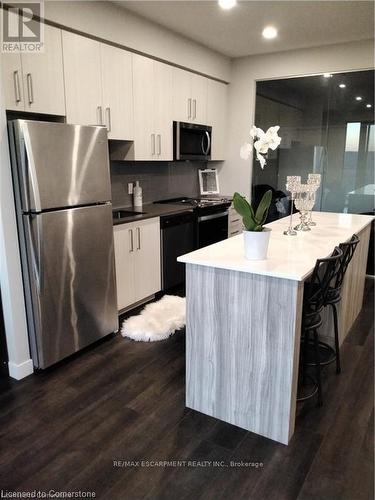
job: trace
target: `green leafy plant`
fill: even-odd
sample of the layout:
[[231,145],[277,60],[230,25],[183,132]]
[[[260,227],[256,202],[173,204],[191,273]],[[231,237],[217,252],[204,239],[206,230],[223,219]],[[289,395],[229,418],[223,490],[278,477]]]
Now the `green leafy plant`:
[[247,201],[245,197],[239,194],[238,192],[234,193],[233,202],[234,207],[238,214],[242,217],[243,223],[247,231],[252,231],[259,232],[263,230],[265,222],[267,218],[268,212],[272,199],[272,191],[268,190],[263,196],[255,212],[251,204]]

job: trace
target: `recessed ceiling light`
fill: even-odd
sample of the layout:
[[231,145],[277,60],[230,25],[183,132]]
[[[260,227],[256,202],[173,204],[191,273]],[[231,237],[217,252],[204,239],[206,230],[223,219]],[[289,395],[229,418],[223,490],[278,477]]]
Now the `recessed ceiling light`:
[[219,5],[222,9],[227,10],[231,9],[232,8],[237,4],[237,0],[218,0]]
[[262,32],[262,36],[267,39],[272,39],[276,37],[278,33],[276,28],[272,26],[268,26],[264,28]]
[[328,73],[324,73],[323,76],[325,78],[331,78],[332,76],[332,74]]
[[346,88],[346,84],[342,83],[338,85],[340,86],[338,87],[342,88]]
[[355,99],[357,100],[355,101],[361,101],[362,99],[362,97],[361,96],[357,96]]
[[370,104],[366,104],[366,108],[372,108],[372,105]]

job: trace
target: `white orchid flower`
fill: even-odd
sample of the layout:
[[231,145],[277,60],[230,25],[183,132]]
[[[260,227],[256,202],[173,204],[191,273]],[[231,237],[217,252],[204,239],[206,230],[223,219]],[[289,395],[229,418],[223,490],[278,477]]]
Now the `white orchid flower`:
[[268,143],[268,147],[273,150],[275,150],[279,145],[281,141],[281,139],[278,135],[277,133],[280,128],[279,126],[273,126],[275,127],[270,127],[267,131],[264,138],[264,141]]
[[266,163],[266,159],[261,154],[257,154],[257,159],[260,163],[261,169],[263,170]]
[[250,135],[254,140],[255,138],[256,137],[260,137],[264,135],[264,131],[262,129],[258,128],[257,127],[253,125],[251,129],[250,130]]
[[258,139],[254,144],[254,148],[256,149],[257,153],[266,154],[268,151],[269,145],[268,147],[268,142],[267,142],[263,139]]
[[[266,163],[266,159],[263,155],[267,154],[268,149],[276,150],[280,143],[281,139],[278,135],[279,126],[275,126],[271,127],[265,132],[261,129],[253,125],[250,131],[250,136],[252,137],[254,149],[256,150],[256,158],[260,163],[262,170]],[[240,150],[240,154],[241,158],[246,160],[250,157],[251,153],[251,144],[245,143]]]
[[262,169],[264,168],[266,161],[263,155],[261,154],[266,154],[268,150],[268,145],[265,143],[260,139],[254,143],[254,147],[256,151],[256,155],[257,159],[260,163]]

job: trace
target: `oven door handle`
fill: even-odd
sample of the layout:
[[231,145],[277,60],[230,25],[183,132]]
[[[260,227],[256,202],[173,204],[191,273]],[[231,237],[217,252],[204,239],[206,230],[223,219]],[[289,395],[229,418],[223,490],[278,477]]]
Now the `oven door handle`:
[[198,222],[202,222],[212,220],[218,218],[223,217],[228,215],[228,211],[224,211],[226,212],[222,212],[209,215],[198,217]]

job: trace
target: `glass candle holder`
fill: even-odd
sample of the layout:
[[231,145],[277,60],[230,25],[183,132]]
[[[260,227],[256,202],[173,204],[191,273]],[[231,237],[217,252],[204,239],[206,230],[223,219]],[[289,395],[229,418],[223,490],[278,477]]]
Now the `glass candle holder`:
[[300,213],[300,224],[299,224],[293,228],[297,231],[310,231],[311,229],[308,224],[308,216],[309,212],[312,208],[314,203],[313,199],[311,195],[312,191],[312,186],[307,184],[301,184],[300,188],[296,194],[295,200],[294,202],[295,206]]
[[[321,182],[321,174],[319,174],[309,173],[307,182],[310,186],[314,186],[315,188],[311,194],[313,198],[313,206],[315,205],[316,197],[316,193],[320,186]],[[309,226],[316,226],[316,221],[315,223],[312,219],[312,208],[309,212],[308,222],[307,222]]]
[[286,188],[290,193],[291,207],[290,211],[289,224],[289,228],[283,232],[284,235],[293,236],[298,234],[293,228],[293,207],[296,193],[301,185],[301,176],[287,176]]

